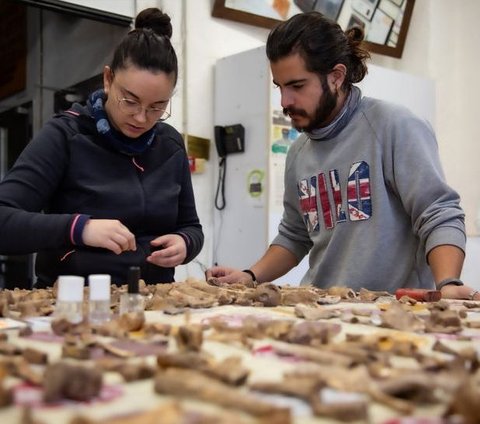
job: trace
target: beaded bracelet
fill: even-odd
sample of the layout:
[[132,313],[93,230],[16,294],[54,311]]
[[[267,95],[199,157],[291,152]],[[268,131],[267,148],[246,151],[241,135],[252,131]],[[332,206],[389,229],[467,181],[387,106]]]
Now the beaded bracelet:
[[253,282],[256,282],[257,281],[256,276],[253,271],[250,270],[250,269],[246,269],[241,271],[248,274],[251,276]]
[[464,285],[463,281],[457,278],[446,278],[438,283],[436,286],[437,286],[437,290],[441,290],[444,286],[449,285],[461,286]]

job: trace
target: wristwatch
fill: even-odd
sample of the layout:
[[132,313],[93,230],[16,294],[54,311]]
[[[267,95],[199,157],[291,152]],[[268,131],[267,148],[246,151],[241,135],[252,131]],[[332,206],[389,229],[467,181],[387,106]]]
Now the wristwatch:
[[436,283],[437,290],[441,290],[444,286],[449,285],[461,286],[464,285],[463,281],[457,278],[446,278],[438,283],[437,285]]

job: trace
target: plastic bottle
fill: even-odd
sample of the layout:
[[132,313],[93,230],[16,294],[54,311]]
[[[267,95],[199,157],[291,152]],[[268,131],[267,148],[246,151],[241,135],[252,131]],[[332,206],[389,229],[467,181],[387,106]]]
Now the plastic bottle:
[[111,297],[110,293],[111,279],[110,275],[106,274],[94,274],[89,276],[89,321],[94,324],[100,324],[110,320],[111,314],[111,306],[110,301]]
[[79,276],[67,275],[62,275],[58,277],[58,282],[57,299],[54,314],[55,318],[63,318],[72,323],[80,323],[83,319],[83,306],[84,284],[84,278]]

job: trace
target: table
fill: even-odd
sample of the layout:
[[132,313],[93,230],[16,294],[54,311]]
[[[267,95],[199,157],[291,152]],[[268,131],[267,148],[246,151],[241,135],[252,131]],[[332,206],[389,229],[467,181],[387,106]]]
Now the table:
[[[252,393],[257,400],[290,409],[292,423],[300,424],[321,423],[338,423],[339,411],[332,413],[328,406],[342,402],[345,421],[391,424],[404,415],[431,420],[421,422],[437,423],[467,381],[475,385],[479,383],[478,362],[480,347],[480,304],[457,301],[444,301],[435,309],[431,303],[400,303],[392,296],[383,296],[371,302],[361,302],[356,299],[339,299],[327,294],[323,303],[268,307],[228,305],[173,311],[181,313],[173,315],[158,311],[145,311],[146,324],[162,323],[171,327],[170,335],[156,345],[157,353],[141,357],[128,358],[130,362],[141,362],[157,369],[157,356],[163,354],[181,357],[177,341],[180,328],[202,328],[201,353],[210,355],[212,361],[217,365],[230,356],[241,358],[241,364],[249,370],[248,379],[233,390]],[[171,407],[174,400],[185,410],[215,415],[222,411],[228,414],[217,422],[271,422],[261,417],[229,408],[223,409],[210,402],[173,395],[160,395],[154,391],[157,377],[126,383],[117,372],[104,372],[102,395],[89,402],[63,401],[53,406],[38,403],[39,389],[21,385],[18,379],[7,378],[5,385],[16,386],[17,404],[34,404],[32,411],[36,421],[52,424],[68,422],[80,414],[95,422],[148,422],[145,417],[139,418],[139,412],[155,410],[160,405]],[[49,318],[36,318],[27,322],[36,324],[36,331],[29,337],[20,337],[17,329],[7,330],[10,343],[21,349],[34,348],[47,353],[49,363],[60,361],[62,354],[61,338],[44,337],[44,330],[49,328]],[[271,383],[301,381],[314,376],[317,380],[320,416],[314,416],[310,403],[295,397],[266,392],[273,390]],[[405,325],[413,329],[418,325],[439,325],[443,319],[432,320],[432,315],[443,313],[445,308],[452,312],[443,321],[445,332],[412,331],[385,327],[389,322],[396,326]],[[0,408],[0,422],[19,423],[24,409],[17,406]],[[367,416],[356,420],[346,418],[350,407],[355,411],[364,411]],[[425,376],[429,376],[430,392],[438,398],[434,400],[425,398]],[[142,330],[130,334],[131,340],[144,341]],[[413,399],[404,401],[399,394],[402,390]],[[473,386],[473,395],[480,393],[477,386]],[[462,329],[454,331],[453,326],[459,323]],[[92,360],[74,362],[90,364],[96,361]],[[362,404],[366,407],[357,409],[351,405]],[[386,398],[380,388],[391,394]],[[407,405],[413,406],[410,412],[406,412]],[[253,336],[255,329],[261,336]],[[409,395],[408,390],[419,392]],[[466,371],[459,374],[459,367]]]

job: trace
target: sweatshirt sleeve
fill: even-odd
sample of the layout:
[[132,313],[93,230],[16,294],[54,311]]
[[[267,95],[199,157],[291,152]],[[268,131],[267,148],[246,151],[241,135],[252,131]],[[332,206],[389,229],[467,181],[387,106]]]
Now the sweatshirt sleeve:
[[437,142],[433,130],[426,122],[407,111],[400,110],[392,121],[389,131],[393,134],[390,145],[386,144],[386,165],[384,169],[387,174],[387,181],[398,195],[405,209],[411,218],[413,232],[420,240],[425,249],[425,254],[428,255],[429,251],[437,246],[446,244],[453,245],[465,251],[466,237],[464,219],[465,215],[460,205],[460,198],[457,192],[447,184],[440,160]]
[[65,169],[68,165],[68,137],[67,130],[59,123],[60,119],[54,118],[46,124],[36,137],[28,144],[6,176],[0,184],[0,229],[2,236],[0,240],[0,254],[25,254],[47,249],[71,245],[70,232],[76,215],[68,214],[50,214],[41,212],[48,208],[49,200],[62,181]]
[[285,248],[294,254],[299,262],[307,255],[311,248],[313,243],[309,235],[302,215],[298,209],[298,191],[297,182],[292,170],[293,164],[302,153],[303,147],[306,141],[306,136],[302,135],[292,146],[287,153],[284,178],[284,188],[283,205],[284,209],[281,221],[278,228],[278,233],[272,241],[271,245],[278,245]]

